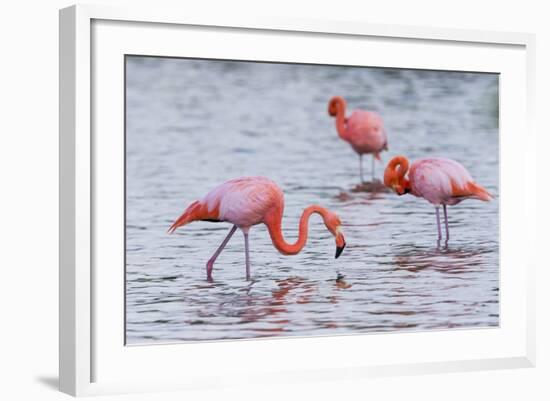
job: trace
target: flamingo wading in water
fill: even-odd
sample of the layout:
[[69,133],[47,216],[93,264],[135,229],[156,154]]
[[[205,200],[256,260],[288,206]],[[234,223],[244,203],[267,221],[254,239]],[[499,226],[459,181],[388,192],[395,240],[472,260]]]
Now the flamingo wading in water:
[[[467,199],[476,199],[484,201],[489,201],[493,198],[486,189],[475,183],[466,169],[459,163],[453,160],[445,158],[426,158],[417,160],[412,163],[409,171],[409,162],[405,156],[396,156],[387,165],[384,175],[384,184],[395,191],[398,195],[411,194],[425,199],[435,206],[438,232],[438,242],[442,239],[439,211],[439,207],[443,205],[446,235],[446,241],[449,241],[449,232],[446,205],[454,205]],[[408,179],[406,176],[408,171]]]
[[207,263],[206,268],[208,281],[212,281],[212,272],[215,261],[239,227],[243,233],[245,242],[246,280],[250,280],[250,266],[248,233],[252,226],[262,223],[266,225],[273,244],[278,251],[285,255],[294,255],[300,252],[307,242],[309,217],[314,213],[320,214],[326,227],[335,238],[336,246],[336,259],[340,256],[346,244],[339,217],[334,213],[318,205],[309,206],[303,212],[300,219],[298,240],[292,244],[285,241],[282,231],[282,220],[284,208],[284,196],[282,191],[276,183],[267,178],[261,177],[243,177],[227,181],[211,190],[202,200],[198,200],[190,204],[184,212],[172,225],[168,230],[171,234],[178,228],[194,221],[227,222],[234,224],[226,237]]
[[328,112],[330,116],[336,117],[336,127],[338,134],[343,140],[347,141],[359,156],[359,166],[361,183],[364,183],[362,158],[363,154],[372,154],[372,179],[374,182],[375,168],[375,159],[380,160],[380,152],[388,149],[387,142],[387,138],[382,119],[377,113],[369,111],[359,110],[354,111],[350,116],[346,118],[346,101],[340,96],[331,97],[328,107]]

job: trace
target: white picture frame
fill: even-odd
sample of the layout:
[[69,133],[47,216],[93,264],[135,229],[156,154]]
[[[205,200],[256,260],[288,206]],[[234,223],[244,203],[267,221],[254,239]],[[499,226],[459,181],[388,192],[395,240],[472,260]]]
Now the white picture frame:
[[[360,378],[373,376],[535,366],[534,278],[535,261],[528,250],[534,246],[535,210],[534,199],[511,191],[507,182],[522,182],[525,187],[534,187],[535,143],[531,114],[534,109],[534,36],[529,34],[369,24],[361,22],[301,20],[244,16],[239,18],[185,13],[181,10],[167,11],[151,7],[113,8],[106,6],[79,5],[60,10],[60,390],[74,396],[124,392],[207,388],[215,378],[217,386],[246,384],[237,376],[245,371],[247,380],[274,383],[297,380],[321,380],[344,377]],[[281,36],[330,41],[331,36],[346,40],[384,41],[384,46],[402,45],[428,52],[441,51],[441,60],[429,62],[425,59],[402,61],[408,52],[395,52],[380,64],[418,68],[482,70],[501,73],[505,79],[501,84],[501,170],[501,230],[501,244],[515,244],[501,251],[501,263],[515,265],[516,270],[505,268],[501,277],[503,290],[501,306],[502,322],[499,329],[379,335],[364,335],[316,339],[253,340],[192,345],[186,344],[125,348],[118,324],[123,284],[116,269],[105,270],[110,252],[97,253],[98,245],[109,234],[101,235],[104,204],[96,196],[99,185],[101,193],[120,184],[116,176],[104,188],[99,158],[112,158],[116,169],[120,148],[94,139],[94,130],[105,129],[120,133],[120,98],[114,95],[97,104],[97,97],[105,96],[99,82],[112,82],[118,88],[122,67],[111,75],[104,70],[129,49],[140,54],[172,55],[174,42],[160,39],[186,33],[186,27],[192,27],[206,35],[213,31],[218,35],[261,35],[272,50],[271,56],[260,55],[260,49],[251,45],[242,52],[242,58],[257,57],[291,61],[288,55],[276,54],[283,46]],[[242,359],[241,365],[218,366],[212,371],[198,363],[198,359],[221,354],[227,358]],[[304,357],[285,368],[284,354],[289,348]],[[207,51],[221,58],[231,57],[209,43],[206,36],[202,39]],[[97,290],[115,306],[108,311],[97,297]],[[270,366],[264,366],[258,356],[271,351]],[[180,373],[170,375],[169,370],[175,360],[179,361]],[[457,64],[452,55],[462,52],[466,55],[462,65]],[[455,349],[442,352],[437,348],[451,342]],[[108,239],[116,252],[120,236]],[[511,133],[522,132],[522,147]],[[492,60],[485,60],[487,49],[494,49]],[[389,344],[399,356],[388,354]],[[319,349],[326,351],[322,359],[317,357]],[[110,117],[102,111],[107,109],[115,114]],[[156,373],[142,366],[155,366]],[[514,166],[509,156],[514,151]],[[518,112],[504,114],[513,108]],[[253,360],[259,365],[246,365]]]

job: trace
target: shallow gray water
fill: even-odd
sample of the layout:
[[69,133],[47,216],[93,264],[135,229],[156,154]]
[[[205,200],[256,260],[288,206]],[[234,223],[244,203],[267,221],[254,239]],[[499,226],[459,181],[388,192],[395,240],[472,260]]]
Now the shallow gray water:
[[[422,71],[127,57],[126,130],[126,323],[128,344],[286,336],[300,336],[497,326],[499,322],[498,79],[496,75]],[[446,156],[461,162],[480,184],[496,196],[491,203],[469,200],[449,209],[451,240],[447,247],[437,247],[434,208],[422,199],[383,192],[353,191],[358,181],[358,158],[349,145],[338,138],[332,118],[327,115],[327,101],[336,93],[347,99],[349,109],[362,108],[378,111],[385,121],[390,151],[382,153],[383,162],[400,153],[412,159],[429,156]],[[231,227],[225,223],[196,222],[168,235],[166,230],[188,205],[228,178],[263,174],[278,183],[285,193],[286,203],[283,228],[288,241],[296,237],[299,217],[306,206],[317,202],[340,215],[348,245],[339,259],[334,260],[334,241],[318,216],[311,217],[309,242],[298,256],[283,256],[276,251],[263,224],[252,228],[250,236],[253,281],[245,281],[244,240],[238,231],[214,266],[214,283],[206,282],[205,264]],[[370,156],[365,159],[366,177],[370,177]],[[377,162],[377,176],[381,178],[384,164]],[[336,282],[337,272],[346,277]]]

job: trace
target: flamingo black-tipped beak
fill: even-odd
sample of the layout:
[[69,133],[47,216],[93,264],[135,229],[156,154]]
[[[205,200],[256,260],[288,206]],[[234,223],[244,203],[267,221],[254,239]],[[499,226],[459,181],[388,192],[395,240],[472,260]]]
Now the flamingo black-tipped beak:
[[335,259],[336,259],[340,256],[344,249],[346,245],[345,241],[343,245],[344,246],[339,247],[338,245],[336,248]]

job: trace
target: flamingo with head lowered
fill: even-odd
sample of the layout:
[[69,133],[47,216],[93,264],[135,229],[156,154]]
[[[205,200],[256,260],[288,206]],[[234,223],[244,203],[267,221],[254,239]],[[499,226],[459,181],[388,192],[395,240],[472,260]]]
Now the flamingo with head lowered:
[[409,193],[415,196],[424,198],[435,206],[438,232],[438,242],[442,239],[439,211],[439,206],[443,206],[447,242],[449,238],[449,232],[446,205],[455,205],[467,199],[476,199],[484,201],[489,201],[493,198],[486,189],[475,183],[468,171],[459,163],[453,160],[445,158],[428,158],[416,160],[409,166],[409,162],[405,156],[396,156],[387,165],[384,175],[384,184],[395,191],[399,196]]
[[328,112],[330,116],[336,117],[336,128],[339,135],[343,140],[347,141],[359,156],[359,166],[361,183],[364,183],[362,159],[363,154],[372,154],[372,179],[374,182],[375,168],[375,159],[380,160],[380,152],[388,149],[387,142],[387,137],[382,118],[376,113],[371,111],[357,110],[353,112],[350,116],[346,118],[346,101],[340,96],[331,97],[328,107]]
[[178,228],[194,221],[227,222],[234,224],[227,236],[206,264],[207,279],[211,282],[214,263],[237,229],[240,228],[244,235],[245,244],[246,280],[250,279],[249,239],[248,234],[251,227],[262,223],[266,225],[273,244],[278,251],[285,255],[293,255],[299,253],[307,242],[309,217],[314,213],[321,215],[324,223],[329,232],[335,237],[336,247],[336,259],[340,256],[346,244],[339,217],[334,213],[318,205],[309,206],[303,211],[299,224],[299,233],[297,241],[291,244],[285,241],[282,231],[282,221],[284,206],[284,196],[282,191],[276,183],[267,178],[261,177],[243,177],[227,181],[211,190],[202,200],[198,200],[190,204],[184,212],[172,225],[169,229],[170,234]]

